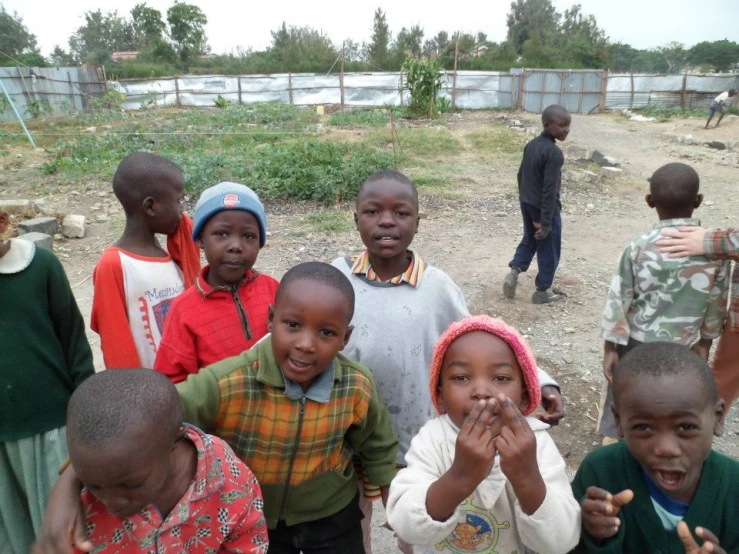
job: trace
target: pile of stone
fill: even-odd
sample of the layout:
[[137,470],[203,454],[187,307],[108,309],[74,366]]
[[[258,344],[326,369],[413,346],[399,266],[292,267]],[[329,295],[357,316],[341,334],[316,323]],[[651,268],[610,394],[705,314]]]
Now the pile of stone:
[[85,216],[69,214],[61,217],[61,227],[57,217],[45,216],[43,204],[24,199],[0,200],[0,212],[6,212],[13,216],[27,217],[31,214],[35,217],[21,221],[17,225],[18,238],[35,243],[38,247],[53,250],[54,239],[69,238],[84,238],[86,221]]

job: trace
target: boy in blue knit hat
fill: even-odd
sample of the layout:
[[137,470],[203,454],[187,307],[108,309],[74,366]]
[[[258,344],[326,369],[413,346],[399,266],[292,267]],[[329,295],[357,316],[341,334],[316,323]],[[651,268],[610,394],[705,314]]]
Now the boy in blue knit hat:
[[204,191],[197,202],[194,217],[193,238],[204,251],[208,264],[201,271],[194,284],[172,303],[153,369],[164,374],[175,383],[185,380],[189,374],[197,373],[202,368],[247,350],[267,333],[269,307],[274,304],[278,283],[275,279],[253,270],[259,251],[265,245],[267,225],[263,205],[254,191],[242,184],[223,182]]

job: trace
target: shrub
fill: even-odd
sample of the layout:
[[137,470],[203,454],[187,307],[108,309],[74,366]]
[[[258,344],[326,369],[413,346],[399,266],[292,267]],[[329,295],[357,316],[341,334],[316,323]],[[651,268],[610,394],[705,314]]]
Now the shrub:
[[402,70],[405,74],[404,86],[410,93],[409,111],[412,116],[419,117],[435,118],[437,114],[437,96],[442,84],[438,62],[432,59],[425,58],[421,59],[407,58],[403,65]]

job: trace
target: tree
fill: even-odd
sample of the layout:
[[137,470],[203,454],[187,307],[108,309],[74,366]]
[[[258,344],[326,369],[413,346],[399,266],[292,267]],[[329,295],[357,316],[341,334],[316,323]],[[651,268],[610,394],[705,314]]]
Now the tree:
[[511,10],[507,16],[508,38],[517,53],[522,55],[525,41],[531,40],[532,44],[529,48],[530,52],[538,51],[539,48],[546,48],[555,44],[559,35],[559,22],[560,16],[556,11],[550,0],[515,0],[511,5]]
[[681,73],[687,62],[688,56],[683,44],[678,42],[673,41],[664,46],[656,48],[656,51],[663,56],[667,65],[667,72],[671,74]]
[[124,51],[136,49],[133,37],[133,30],[130,23],[124,18],[118,15],[117,11],[108,12],[96,11],[85,12],[84,17],[85,21],[83,25],[76,30],[69,39],[70,50],[79,62],[90,60],[101,64],[109,61],[111,53],[115,51]]
[[194,5],[176,1],[167,11],[167,20],[170,26],[170,36],[177,52],[183,62],[190,61],[207,51],[207,40],[204,27],[207,23],[207,18],[200,8]]
[[693,46],[688,52],[688,59],[691,64],[698,66],[711,66],[716,72],[725,72],[739,64],[739,44],[724,39],[719,41],[707,41],[701,42]]
[[580,4],[575,4],[569,9],[565,10],[560,30],[564,44],[564,56],[571,64],[587,68],[599,68],[606,67],[609,55],[608,44],[608,39],[603,30],[598,26],[594,15],[583,15]]
[[135,42],[140,49],[144,48],[154,42],[163,40],[166,29],[166,25],[162,18],[161,11],[149,7],[144,3],[139,3],[131,11],[131,23]]
[[[36,37],[30,33],[20,17],[17,13],[10,15],[0,3],[0,51],[15,58],[23,53],[36,52]],[[6,60],[0,60],[1,63]]]
[[373,32],[368,50],[369,63],[375,68],[373,69],[384,70],[389,57],[389,47],[391,39],[391,34],[388,27],[386,19],[386,14],[378,7],[374,15]]
[[407,57],[418,58],[422,55],[423,34],[423,29],[417,24],[408,29],[403,27],[397,36],[392,49],[393,69],[400,69]]
[[55,45],[50,56],[50,60],[52,64],[58,67],[61,66],[68,66],[75,65],[74,58],[72,54],[66,51],[58,45]]
[[334,63],[338,57],[338,53],[327,36],[308,26],[301,27],[293,26],[288,27],[284,21],[282,25],[277,31],[272,31],[272,44],[269,50],[269,55],[275,66],[275,71],[310,72],[326,72]]

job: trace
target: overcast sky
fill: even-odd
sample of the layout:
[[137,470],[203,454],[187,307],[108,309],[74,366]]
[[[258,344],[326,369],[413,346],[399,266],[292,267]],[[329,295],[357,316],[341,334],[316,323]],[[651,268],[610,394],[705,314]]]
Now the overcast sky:
[[[200,7],[208,17],[207,34],[210,47],[214,53],[228,53],[241,46],[263,49],[270,44],[270,31],[279,27],[283,20],[289,25],[307,25],[324,31],[336,44],[348,37],[360,43],[370,38],[374,11],[379,6],[385,11],[391,31],[395,34],[404,26],[420,23],[428,39],[440,31],[485,32],[492,41],[503,41],[506,35],[506,16],[511,2],[507,0],[455,0],[451,2],[436,0],[320,0],[312,2],[306,0],[240,1],[188,0]],[[592,13],[611,39],[628,43],[637,48],[652,48],[675,40],[690,46],[700,41],[725,39],[739,41],[739,0],[561,0],[553,0],[560,13],[575,3],[581,3],[584,13]],[[117,10],[126,16],[139,0],[0,0],[8,12],[18,12],[31,32],[35,34],[42,53],[48,55],[56,43],[67,49],[69,35],[82,24],[84,11],[96,10]],[[147,0],[147,4],[165,13],[174,0]]]

